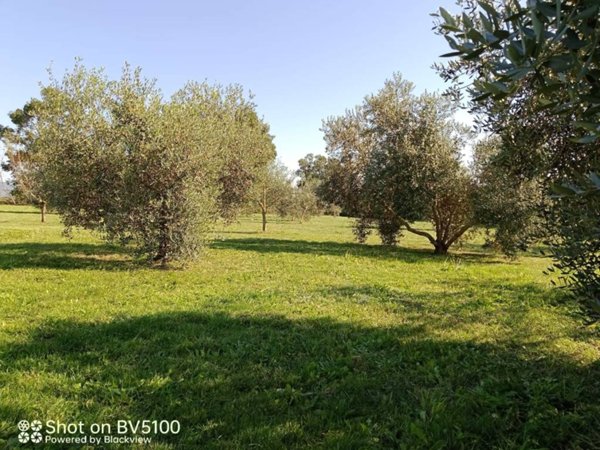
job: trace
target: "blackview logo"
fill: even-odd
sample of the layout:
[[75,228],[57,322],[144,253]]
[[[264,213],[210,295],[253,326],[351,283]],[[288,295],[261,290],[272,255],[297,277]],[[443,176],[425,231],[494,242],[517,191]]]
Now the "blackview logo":
[[18,432],[17,441],[22,444],[49,444],[86,446],[123,445],[149,445],[155,435],[180,434],[181,426],[179,420],[128,420],[120,419],[113,423],[91,423],[87,424],[82,421],[72,422],[63,422],[59,420],[47,420],[43,423],[37,419],[32,421],[20,420],[17,424]]
[[22,420],[18,422],[18,428],[20,432],[18,435],[18,441],[23,444],[31,442],[32,443],[37,444],[42,442],[43,438],[41,431],[42,431],[42,422],[39,420],[34,420],[30,422],[26,420]]

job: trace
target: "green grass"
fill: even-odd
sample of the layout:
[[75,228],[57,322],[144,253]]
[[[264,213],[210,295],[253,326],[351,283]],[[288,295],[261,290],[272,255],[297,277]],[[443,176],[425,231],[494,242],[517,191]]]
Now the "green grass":
[[350,219],[322,217],[303,224],[276,220],[263,235],[257,217],[217,231],[215,240],[199,262],[183,270],[163,271],[134,261],[118,247],[106,246],[86,232],[78,232],[71,241],[64,238],[56,215],[43,225],[33,208],[0,206],[0,446],[16,446],[17,420],[28,419],[114,423],[120,419],[180,420],[182,427],[180,435],[155,436],[151,448],[341,448],[471,449],[600,448],[600,343],[597,330],[585,326],[575,307],[562,300],[541,271],[550,263],[542,257],[528,254],[513,262],[484,252],[476,240],[444,257],[433,256],[425,239],[409,236],[395,249],[353,243]]

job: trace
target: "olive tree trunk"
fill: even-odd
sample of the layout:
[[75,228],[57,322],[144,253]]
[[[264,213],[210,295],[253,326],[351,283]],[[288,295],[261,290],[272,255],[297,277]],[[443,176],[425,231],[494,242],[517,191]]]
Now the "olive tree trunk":
[[41,213],[41,221],[43,224],[46,220],[47,207],[47,203],[46,201],[42,201],[40,205]]
[[447,243],[440,241],[435,241],[434,246],[434,254],[441,255],[446,255],[448,252],[449,246]]
[[267,219],[267,201],[266,188],[263,188],[261,205],[262,221],[262,231],[264,232],[266,231]]

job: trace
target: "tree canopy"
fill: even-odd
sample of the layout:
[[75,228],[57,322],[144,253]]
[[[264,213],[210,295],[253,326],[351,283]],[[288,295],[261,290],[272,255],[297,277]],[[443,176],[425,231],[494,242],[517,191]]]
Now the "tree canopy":
[[39,185],[35,172],[36,167],[29,151],[36,138],[35,132],[36,112],[40,105],[39,99],[31,99],[21,108],[9,113],[12,125],[7,127],[0,127],[0,141],[4,146],[7,160],[1,165],[0,169],[11,172],[13,180],[12,195],[21,201],[32,203],[40,205],[42,222],[45,221],[46,201]]
[[[139,70],[125,66],[119,80],[109,80],[102,70],[86,68],[79,63],[61,80],[51,78],[50,83],[43,87],[35,109],[35,120],[27,123],[28,131],[34,138],[25,147],[41,192],[60,215],[66,227],[80,226],[100,232],[107,239],[134,244],[140,252],[163,264],[171,260],[192,258],[197,255],[210,224],[225,211],[229,214],[250,187],[255,172],[274,158],[274,147],[266,125],[256,114],[253,103],[245,97],[241,86],[223,87],[191,82],[166,100],[153,81],[144,78]],[[232,196],[231,172],[244,174],[250,182],[243,181]]]
[[[477,222],[473,205],[474,182],[466,166],[461,163],[461,151],[468,136],[468,130],[453,119],[455,107],[450,101],[438,95],[425,93],[419,96],[413,95],[413,85],[396,73],[378,93],[366,97],[363,103],[339,117],[332,117],[324,121],[323,128],[332,169],[331,184],[336,188],[339,204],[358,217],[356,233],[359,240],[364,240],[375,223],[384,244],[394,244],[404,231],[423,236],[433,245],[435,252],[443,254]],[[433,224],[433,233],[414,226],[414,221],[427,220]]]

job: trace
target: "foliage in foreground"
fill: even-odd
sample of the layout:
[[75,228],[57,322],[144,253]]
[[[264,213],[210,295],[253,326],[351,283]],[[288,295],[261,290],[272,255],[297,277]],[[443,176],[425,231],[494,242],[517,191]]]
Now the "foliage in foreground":
[[537,177],[556,186],[578,184],[586,191],[582,195],[566,195],[556,202],[550,213],[552,234],[549,242],[554,245],[556,265],[577,293],[588,299],[593,307],[600,310],[600,270],[597,243],[600,239],[600,192],[598,178],[600,171],[600,70],[600,53],[598,44],[600,37],[600,4],[595,0],[567,1],[529,1],[526,7],[516,0],[504,2],[461,0],[462,14],[454,16],[442,8],[439,12],[442,20],[437,29],[446,39],[453,51],[445,56],[460,57],[439,68],[447,80],[454,80],[457,93],[466,80],[473,107],[487,129],[500,134],[504,141],[506,165],[515,169],[520,177],[531,179]]
[[88,70],[78,63],[62,80],[51,79],[50,85],[44,87],[29,120],[19,134],[33,138],[23,142],[21,152],[27,155],[27,169],[34,177],[37,191],[58,211],[68,230],[77,225],[100,232],[108,240],[134,244],[140,252],[163,264],[171,260],[190,260],[197,255],[207,231],[218,216],[231,216],[243,201],[254,180],[255,173],[274,158],[274,149],[267,125],[258,118],[253,103],[245,99],[240,86],[221,87],[191,82],[166,101],[153,82],[142,78],[139,69],[132,71],[126,65],[120,80],[110,81],[101,70]]
[[373,236],[365,246],[353,243],[351,219],[322,216],[302,225],[272,217],[268,235],[257,233],[261,220],[259,215],[218,231],[222,238],[214,241],[201,262],[178,272],[155,270],[131,261],[119,247],[111,247],[77,230],[70,242],[60,236],[61,227],[54,213],[41,226],[34,208],[0,207],[0,362],[0,447],[16,445],[17,422],[23,418],[113,423],[117,420],[181,420],[182,430],[178,436],[157,436],[150,449],[200,448],[215,449],[250,448],[437,449],[594,448],[600,440],[600,341],[550,287],[541,272],[549,261],[528,253],[512,263],[481,251],[481,240],[467,243],[450,257],[439,258],[423,250],[429,245],[421,236],[407,235],[396,249],[378,246]]
[[[553,249],[553,255],[559,261],[554,264],[562,275],[560,279],[568,285],[577,286],[577,293],[582,294],[587,298],[599,300],[590,304],[596,315],[600,316],[600,200],[600,179],[594,173],[587,177],[581,177],[577,182],[562,186],[556,200],[559,205],[552,221],[557,231],[549,242]],[[583,215],[580,211],[587,211]]]

